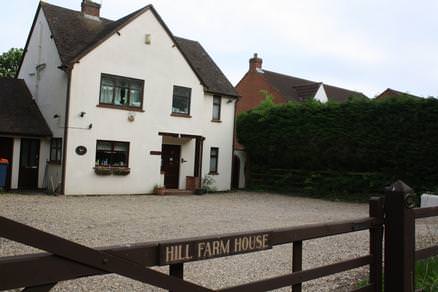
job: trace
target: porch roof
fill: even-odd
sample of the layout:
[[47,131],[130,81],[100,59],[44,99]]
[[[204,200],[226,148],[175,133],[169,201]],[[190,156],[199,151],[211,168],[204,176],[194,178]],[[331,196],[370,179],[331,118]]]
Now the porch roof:
[[52,136],[51,130],[46,122],[25,83],[23,79],[0,78],[0,134],[18,136],[26,136],[47,137]]
[[165,132],[159,132],[158,134],[161,136],[167,136],[179,138],[191,138],[189,139],[199,138],[204,140],[206,138],[200,135],[188,134],[181,133]]

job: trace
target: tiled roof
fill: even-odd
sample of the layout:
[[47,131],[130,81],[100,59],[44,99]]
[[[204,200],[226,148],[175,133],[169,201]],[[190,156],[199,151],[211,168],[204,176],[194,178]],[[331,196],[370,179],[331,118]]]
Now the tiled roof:
[[329,101],[336,101],[343,102],[348,100],[352,96],[366,96],[359,92],[346,89],[304,79],[286,75],[270,71],[263,69],[263,73],[268,82],[282,94],[286,98],[290,100],[296,100],[300,101],[309,98],[314,97],[321,84],[323,85]]
[[0,78],[0,133],[8,135],[33,136],[40,136],[45,137],[53,135],[46,122],[27,87],[23,79]]
[[216,94],[234,96],[238,95],[234,88],[222,72],[198,42],[180,38],[173,36],[154,9],[151,4],[130,14],[116,21],[112,21],[104,18],[96,19],[84,16],[81,12],[41,2],[41,7],[46,17],[62,62],[64,66],[69,66],[120,29],[145,11],[151,10],[162,24],[200,80],[207,91]]
[[386,90],[381,93],[377,96],[376,95],[376,99],[394,98],[401,97],[406,97],[416,99],[420,99],[421,97],[414,95],[389,88],[386,89]]
[[183,53],[184,54],[203,83],[207,88],[207,90],[213,93],[219,93],[231,96],[238,96],[236,90],[223,73],[204,49],[199,42],[178,37],[174,37]]

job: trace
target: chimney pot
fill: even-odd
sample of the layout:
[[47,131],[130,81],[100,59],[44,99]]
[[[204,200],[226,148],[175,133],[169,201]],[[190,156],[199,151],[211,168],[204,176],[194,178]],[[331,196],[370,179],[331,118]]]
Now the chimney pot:
[[82,0],[81,9],[82,14],[89,16],[98,17],[100,17],[100,12],[101,4],[94,2],[90,0]]
[[260,58],[259,58],[257,53],[254,53],[253,58],[252,57],[249,61],[249,70],[255,72],[253,71],[257,71],[257,69],[261,69],[262,67],[262,61],[264,61]]

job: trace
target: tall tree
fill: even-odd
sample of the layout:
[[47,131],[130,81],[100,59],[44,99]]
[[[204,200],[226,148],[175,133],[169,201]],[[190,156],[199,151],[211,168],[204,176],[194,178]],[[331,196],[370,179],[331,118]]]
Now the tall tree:
[[12,78],[16,76],[20,63],[23,53],[23,49],[19,48],[11,48],[10,50],[0,55],[0,77],[10,77]]

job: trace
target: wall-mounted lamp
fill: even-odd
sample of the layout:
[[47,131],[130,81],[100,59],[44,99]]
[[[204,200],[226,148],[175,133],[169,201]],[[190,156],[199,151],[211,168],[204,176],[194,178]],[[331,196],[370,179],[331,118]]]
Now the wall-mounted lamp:
[[85,116],[86,112],[82,111],[80,114],[80,117],[83,118]]
[[56,114],[52,117],[55,119],[59,118],[60,116],[57,114]]

